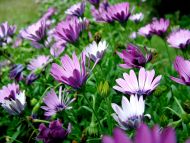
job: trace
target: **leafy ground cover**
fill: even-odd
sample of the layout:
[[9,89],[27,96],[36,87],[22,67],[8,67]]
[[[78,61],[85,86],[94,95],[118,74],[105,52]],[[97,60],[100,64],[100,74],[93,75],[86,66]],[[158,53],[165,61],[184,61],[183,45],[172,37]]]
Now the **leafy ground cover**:
[[[189,29],[188,16],[180,16],[178,12],[159,17],[152,15],[152,7],[151,2],[135,1],[131,0],[125,3],[121,0],[100,1],[100,5],[96,0],[82,2],[71,8],[70,7],[81,1],[56,0],[43,1],[37,4],[31,3],[29,0],[21,2],[11,0],[9,1],[0,1],[1,22],[8,21],[8,25],[2,22],[0,29],[0,88],[0,101],[1,105],[0,118],[0,142],[43,142],[47,143],[64,142],[86,142],[95,143],[97,142],[110,143],[114,141],[104,135],[111,135],[114,131],[115,143],[128,143],[130,142],[125,136],[132,138],[136,135],[137,143],[150,143],[154,142],[163,143],[185,142],[188,138],[190,134],[190,129],[189,62],[189,49],[190,33]],[[151,129],[155,125],[160,125],[156,130],[161,139],[160,141],[156,140],[148,131],[147,126]],[[14,24],[17,26],[17,30],[12,26],[8,26]],[[116,135],[123,140],[120,142]],[[151,27],[144,27],[149,23]],[[179,77],[179,79],[171,78],[173,77]],[[117,106],[122,106],[122,110]],[[17,10],[18,7],[23,10]]]

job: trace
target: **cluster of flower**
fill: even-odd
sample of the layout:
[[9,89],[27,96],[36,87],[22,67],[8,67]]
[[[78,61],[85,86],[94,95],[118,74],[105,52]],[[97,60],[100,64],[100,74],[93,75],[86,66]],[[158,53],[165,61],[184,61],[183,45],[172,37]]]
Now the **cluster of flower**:
[[[66,10],[67,17],[62,22],[58,23],[56,27],[51,29],[51,25],[55,21],[51,18],[56,12],[56,8],[49,8],[47,12],[35,23],[20,31],[18,38],[15,44],[18,47],[21,41],[25,39],[29,41],[34,48],[45,48],[49,47],[51,55],[41,55],[31,60],[27,66],[27,68],[31,73],[25,78],[24,73],[25,67],[21,64],[14,65],[10,72],[10,78],[18,82],[26,78],[26,84],[30,84],[39,78],[39,73],[45,70],[46,67],[51,64],[50,74],[55,80],[68,86],[77,91],[83,88],[92,71],[95,67],[102,59],[109,46],[105,40],[94,41],[87,46],[81,53],[81,58],[78,58],[74,51],[71,57],[66,54],[60,58],[61,65],[57,64],[54,59],[62,54],[68,44],[76,44],[82,32],[88,29],[90,22],[84,16],[86,2],[82,1]],[[145,117],[152,117],[148,114],[144,115],[145,107],[145,100],[147,96],[151,95],[156,88],[160,83],[162,76],[155,76],[155,70],[146,70],[145,65],[152,60],[152,53],[144,46],[144,52],[136,45],[129,43],[126,48],[127,49],[121,52],[117,51],[118,56],[124,61],[124,64],[120,64],[120,67],[127,69],[132,69],[127,73],[123,73],[123,78],[116,79],[117,85],[113,86],[113,89],[122,93],[130,96],[130,101],[123,95],[120,108],[117,104],[113,103],[111,105],[115,113],[112,115],[120,128],[126,130],[133,128],[137,128],[137,133],[135,139],[136,143],[146,142],[147,143],[176,143],[175,131],[169,127],[160,132],[158,126],[155,126],[151,131],[146,125],[142,124]],[[97,22],[112,23],[117,21],[122,24],[128,21],[128,19],[137,23],[143,20],[144,16],[142,13],[132,14],[129,9],[129,3],[125,2],[113,5],[109,4],[106,0],[101,3],[99,0],[88,0],[92,4],[91,9],[92,15]],[[18,84],[13,83],[5,86],[0,90],[0,101],[1,105],[6,111],[12,115],[17,115],[22,113],[26,105],[26,99],[25,92],[20,90]],[[70,98],[66,90],[62,91],[62,86],[59,90],[59,95],[57,95],[55,90],[53,89],[43,97],[43,101],[46,106],[40,107],[45,111],[44,115],[50,117],[61,111],[71,109],[70,104],[77,100],[74,98]],[[60,120],[55,120],[50,123],[48,128],[44,124],[40,124],[37,139],[47,143],[65,139],[67,135],[71,132],[71,125],[69,124],[67,129],[64,129]],[[170,24],[169,20],[161,18],[162,19],[155,19],[149,24],[139,29],[137,34],[147,37],[148,39],[155,34],[161,37],[165,37],[166,32]],[[185,29],[179,29],[174,31],[166,38],[171,47],[180,48],[183,52],[190,44],[190,31]],[[180,76],[179,78],[171,77],[172,80],[181,84],[190,85],[190,69],[188,66],[190,65],[190,61],[184,59],[183,57],[177,56],[174,63],[174,67]],[[15,32],[16,28],[15,26],[9,26],[7,22],[0,25],[0,46],[2,47],[12,42],[12,38]],[[116,128],[114,131],[114,137],[103,136],[102,143],[131,143],[132,141],[120,129]],[[93,66],[87,65],[86,59],[87,61],[93,60]],[[136,68],[139,69],[138,76],[132,68]],[[134,39],[136,36],[136,32],[132,36]]]

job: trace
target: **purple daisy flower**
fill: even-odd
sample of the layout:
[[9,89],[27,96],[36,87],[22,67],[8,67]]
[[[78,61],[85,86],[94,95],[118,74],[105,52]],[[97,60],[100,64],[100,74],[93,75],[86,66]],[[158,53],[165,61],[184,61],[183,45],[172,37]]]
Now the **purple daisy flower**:
[[47,28],[45,20],[40,20],[36,23],[31,25],[27,28],[24,30],[22,30],[20,34],[21,34],[22,38],[26,39],[30,41],[31,41],[32,45],[36,48],[43,48],[45,45],[46,36],[46,32]]
[[138,34],[145,37],[150,38],[152,36],[151,29],[151,25],[149,24],[145,25],[147,26],[142,27],[138,30]]
[[51,17],[56,13],[57,10],[55,9],[57,8],[52,7],[48,8],[48,10],[43,14],[42,19],[48,20],[52,18]]
[[24,66],[22,64],[19,64],[15,65],[11,68],[10,73],[9,77],[10,75],[10,79],[14,79],[18,82],[22,80],[23,78],[23,74]]
[[141,13],[134,14],[129,17],[130,20],[136,22],[134,23],[138,23],[144,19],[144,14],[140,12]]
[[167,30],[170,24],[169,20],[166,20],[162,18],[158,20],[157,19],[153,20],[154,21],[150,24],[151,32],[152,33],[160,36],[164,36],[163,35]]
[[39,76],[35,74],[32,72],[26,77],[26,84],[28,85],[32,84],[35,80],[37,80]]
[[[139,68],[144,67],[146,63],[150,61],[152,59],[152,55],[151,53],[147,53],[145,56],[140,49],[136,46],[132,44],[128,44],[127,48],[125,49],[127,50],[123,50],[122,53],[118,52],[116,53],[118,54],[120,58],[124,60],[125,64],[121,64],[119,65],[123,68],[129,69],[130,68]],[[145,49],[147,52],[146,48]]]
[[56,43],[53,44],[50,49],[50,52],[52,56],[57,57],[62,53],[65,49],[66,42],[62,40],[57,40]]
[[126,22],[128,19],[130,15],[129,8],[129,4],[128,2],[125,2],[121,3],[113,5],[107,7],[107,10],[103,10],[101,14],[101,18],[103,21],[111,23],[115,21],[124,22]]
[[[91,13],[95,20],[99,22],[103,22],[104,20],[102,16],[103,13],[106,13],[105,10],[106,12],[109,6],[109,2],[108,4],[107,0],[104,0],[104,2],[100,3],[99,7],[97,10],[95,6],[92,6],[91,9]],[[111,21],[109,22],[112,22],[111,16],[110,19]],[[108,17],[109,19],[109,16]]]
[[86,55],[90,58],[95,62],[97,62],[102,59],[103,55],[104,55],[104,53],[108,46],[106,42],[107,41],[101,41],[97,44],[94,40],[93,43],[88,45],[85,50]]
[[69,106],[75,99],[76,98],[71,99],[67,96],[69,95],[64,95],[67,93],[63,93],[62,95],[62,87],[60,87],[59,90],[59,97],[58,97],[53,89],[48,93],[47,94],[44,98],[44,103],[47,105],[45,106],[40,107],[46,111],[44,115],[47,116],[51,116],[55,114],[60,111],[65,110],[67,110],[73,108]]
[[27,67],[27,69],[31,71],[35,71],[35,70],[43,68],[46,64],[47,66],[47,62],[48,64],[51,60],[49,56],[41,55],[36,58],[32,59]]
[[190,31],[185,29],[180,29],[178,30],[173,32],[168,36],[167,41],[170,45],[171,47],[185,49],[190,45]]
[[0,101],[1,105],[9,114],[13,115],[17,115],[21,113],[24,109],[26,105],[26,98],[24,90],[22,93],[19,89],[19,85],[18,85],[14,83],[10,84],[6,85],[8,86],[3,86],[3,87],[0,91]]
[[[120,78],[116,80],[116,81],[118,85],[114,86],[113,88],[116,90],[121,92],[125,94],[132,94],[145,95],[150,95],[155,89],[159,84],[162,76],[160,75],[155,78],[154,79],[155,74],[155,70],[147,71],[143,68],[140,68],[139,74],[137,80],[137,76],[135,74],[134,70],[130,70],[130,74],[124,73],[123,74],[124,79]],[[134,82],[131,82],[132,81]]]
[[84,1],[81,2],[76,4],[75,4],[65,11],[66,14],[79,17],[82,17],[85,10],[85,5],[86,5]]
[[145,116],[148,116],[150,119],[150,115],[148,114],[144,115],[145,103],[144,99],[143,101],[143,96],[138,97],[137,95],[131,95],[130,98],[130,102],[124,95],[122,98],[122,107],[119,107],[117,104],[113,103],[112,102],[112,107],[115,112],[116,113],[112,114],[113,117],[122,129],[126,130],[127,129],[133,128],[137,128],[143,120]]
[[0,46],[3,46],[12,42],[12,38],[14,34],[16,31],[16,26],[14,26],[8,25],[8,22],[5,22],[1,24],[0,27]]
[[97,6],[99,5],[100,1],[101,0],[88,0],[92,5]]
[[172,80],[180,84],[186,85],[190,85],[190,61],[188,60],[184,60],[184,58],[179,56],[177,56],[174,62],[174,67],[177,72],[178,72],[179,76],[179,78],[171,77]]
[[102,141],[102,143],[142,143],[142,140],[145,143],[176,143],[176,137],[175,130],[173,128],[169,127],[163,129],[163,131],[160,131],[160,128],[158,126],[154,126],[154,128],[152,130],[148,128],[148,126],[142,123],[138,129],[137,128],[136,135],[133,141],[129,139],[125,133],[125,132],[118,128],[115,128],[113,134],[114,134],[113,137],[107,136],[103,136]]
[[68,85],[73,87],[73,88],[77,89],[81,88],[84,83],[86,82],[88,74],[86,70],[85,63],[86,65],[86,58],[84,53],[82,53],[81,63],[74,52],[71,59],[68,55],[63,56],[61,59],[62,64],[61,66],[55,63],[52,64],[51,70],[50,72],[51,74],[57,81],[62,82]]
[[63,124],[58,120],[54,120],[56,121],[53,121],[49,123],[49,127],[46,127],[43,123],[39,125],[39,133],[37,137],[37,140],[41,140],[45,143],[54,143],[62,141],[64,141],[68,135],[71,131],[71,124],[68,125],[67,129],[65,129],[63,128]]
[[55,39],[62,39],[62,40],[67,42],[70,43],[74,43],[78,40],[81,30],[82,32],[82,27],[80,22],[79,22],[78,18],[74,17],[72,19],[60,22],[56,27],[55,30],[55,34],[54,32]]

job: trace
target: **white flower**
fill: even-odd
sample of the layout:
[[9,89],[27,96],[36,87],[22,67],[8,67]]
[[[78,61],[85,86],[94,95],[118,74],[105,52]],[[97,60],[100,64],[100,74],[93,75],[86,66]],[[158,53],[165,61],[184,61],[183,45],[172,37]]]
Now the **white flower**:
[[130,16],[129,18],[131,21],[138,22],[142,21],[144,18],[144,14],[140,12],[141,13],[137,13]]
[[5,98],[2,103],[2,106],[9,114],[14,115],[20,114],[24,109],[26,105],[26,100],[25,91],[21,92],[20,93],[15,95],[15,99],[13,98]]
[[[116,103],[112,103],[112,107],[115,112],[116,113],[112,114],[113,117],[117,122],[121,128],[125,130],[130,128],[134,128],[138,127],[141,122],[142,121],[144,117],[145,102],[143,99],[143,96],[138,97],[137,95],[131,95],[130,98],[130,102],[124,95],[122,98],[122,104],[120,108]],[[145,115],[146,116],[151,116],[149,115]]]
[[136,39],[137,37],[137,32],[132,32],[129,36],[130,39]]
[[88,45],[85,50],[86,55],[89,57],[95,62],[98,60],[98,61],[102,58],[104,53],[108,46],[106,42],[107,41],[101,41],[97,44],[94,40],[93,43]]

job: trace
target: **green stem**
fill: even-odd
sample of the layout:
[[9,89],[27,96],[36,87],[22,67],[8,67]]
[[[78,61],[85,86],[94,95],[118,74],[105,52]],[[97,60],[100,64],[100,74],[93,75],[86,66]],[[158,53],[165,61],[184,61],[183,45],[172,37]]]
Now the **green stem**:
[[88,99],[84,91],[84,97],[87,102],[89,106],[92,110],[95,116],[98,123],[100,127],[101,133],[103,130],[103,128],[102,127],[99,119],[96,112]]
[[45,120],[35,119],[33,119],[32,122],[37,123],[45,123],[49,124],[50,122]]
[[111,118],[110,114],[111,116],[111,109],[110,111],[111,108],[110,107],[111,103],[109,98],[108,96],[106,100],[108,107],[108,125],[110,135],[112,132],[112,127],[113,129],[112,124],[112,122],[110,116]]
[[169,53],[169,49],[166,43],[166,41],[164,42],[165,44],[165,46],[167,53],[170,66],[172,65],[172,61]]

